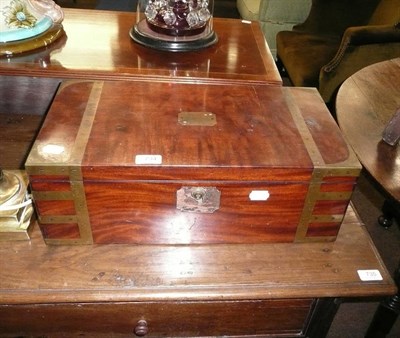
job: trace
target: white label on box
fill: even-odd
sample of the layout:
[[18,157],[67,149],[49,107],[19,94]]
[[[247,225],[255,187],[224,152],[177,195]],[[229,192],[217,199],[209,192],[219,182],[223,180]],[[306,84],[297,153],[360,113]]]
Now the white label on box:
[[136,155],[135,160],[135,164],[142,165],[158,165],[162,164],[162,156],[160,155],[148,155],[142,154],[144,155]]
[[264,201],[268,200],[270,196],[269,191],[265,190],[253,190],[249,195],[250,200],[253,201]]
[[379,271],[379,270],[357,270],[359,276],[362,281],[379,281],[384,279]]

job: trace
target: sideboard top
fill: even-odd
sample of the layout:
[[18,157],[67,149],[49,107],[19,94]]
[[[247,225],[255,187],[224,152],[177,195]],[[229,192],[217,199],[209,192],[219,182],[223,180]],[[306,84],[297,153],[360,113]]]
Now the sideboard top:
[[64,9],[65,18],[62,24],[66,34],[46,47],[22,54],[16,54],[12,57],[0,57],[0,75],[11,75],[91,79],[108,79],[131,80],[139,78],[151,80],[173,81],[191,82],[200,80],[204,82],[227,81],[239,82],[247,81],[281,85],[282,81],[274,61],[259,25],[257,22],[246,22],[236,19],[213,18],[214,30],[218,37],[218,43],[208,48],[191,52],[164,52],[141,46],[132,40],[129,33],[136,21],[136,13],[77,9]]

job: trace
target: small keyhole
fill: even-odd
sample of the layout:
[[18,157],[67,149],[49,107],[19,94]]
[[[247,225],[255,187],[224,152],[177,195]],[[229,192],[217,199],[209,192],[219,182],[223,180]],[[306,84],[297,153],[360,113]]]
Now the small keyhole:
[[197,192],[193,194],[193,197],[197,200],[202,200],[204,196],[204,194],[199,192]]
[[194,191],[193,191],[191,195],[192,195],[193,198],[199,202],[202,202],[205,196],[205,191],[202,189],[198,189]]

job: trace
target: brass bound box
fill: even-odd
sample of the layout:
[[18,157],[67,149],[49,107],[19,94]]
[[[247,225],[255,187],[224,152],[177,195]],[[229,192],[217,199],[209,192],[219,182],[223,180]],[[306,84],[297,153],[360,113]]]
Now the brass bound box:
[[141,82],[107,82],[71,81],[63,84],[55,98],[26,163],[41,230],[47,244],[127,243],[146,244],[255,243],[278,242],[330,241],[335,240],[361,167],[316,90],[311,88],[294,88],[249,84],[237,85]]

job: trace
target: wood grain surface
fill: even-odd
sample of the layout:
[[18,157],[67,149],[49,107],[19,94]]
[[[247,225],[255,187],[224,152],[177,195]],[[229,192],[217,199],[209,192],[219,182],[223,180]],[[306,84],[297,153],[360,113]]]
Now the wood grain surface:
[[181,53],[157,51],[137,44],[129,37],[129,32],[136,22],[136,13],[64,8],[65,19],[62,24],[66,35],[49,46],[27,54],[15,54],[12,58],[0,58],[0,75],[11,75],[68,78],[131,80],[142,79],[164,81],[169,82],[174,81],[191,82],[200,80],[206,82],[241,82],[248,81],[281,85],[282,81],[258,23],[246,23],[236,19],[215,18],[212,23],[219,40],[217,44],[203,50]]
[[400,201],[400,145],[391,146],[382,141],[382,133],[387,124],[400,106],[400,58],[398,58],[368,66],[361,70],[345,81],[338,93],[337,100],[337,116],[340,127],[365,168],[395,200]]
[[[237,245],[192,245],[188,246],[154,245],[101,245],[79,246],[49,246],[44,243],[37,226],[35,226],[31,242],[0,242],[1,267],[0,272],[0,304],[65,303],[76,302],[198,300],[226,300],[331,297],[375,296],[393,294],[396,289],[369,236],[351,207],[335,242],[325,243]],[[376,269],[380,271],[384,280],[362,282],[357,273],[358,269]]]

